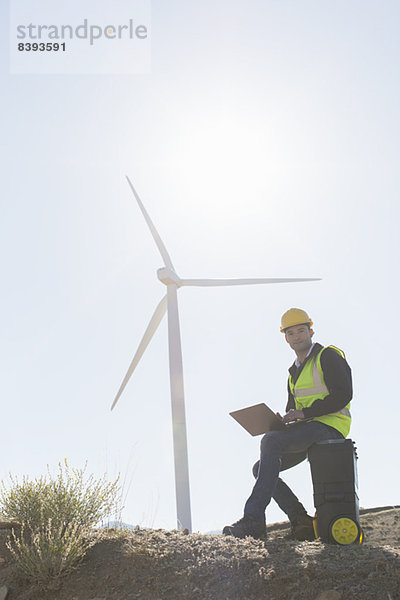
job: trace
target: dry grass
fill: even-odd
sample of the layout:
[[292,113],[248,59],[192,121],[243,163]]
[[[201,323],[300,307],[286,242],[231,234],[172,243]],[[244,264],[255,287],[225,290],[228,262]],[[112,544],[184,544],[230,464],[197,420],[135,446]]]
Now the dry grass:
[[22,530],[18,536],[13,533],[6,545],[15,561],[19,574],[28,580],[36,583],[46,585],[67,574],[80,563],[93,542],[85,537],[79,525],[70,523],[67,527],[62,526],[54,527],[50,521],[46,526],[29,532]]
[[87,535],[89,529],[111,515],[114,509],[119,505],[120,491],[118,479],[110,483],[103,478],[96,480],[93,475],[86,476],[85,469],[70,468],[66,460],[59,464],[56,476],[50,474],[31,480],[26,477],[20,482],[11,476],[9,487],[3,481],[0,496],[0,510],[2,519],[20,523],[22,528],[18,533],[13,532],[6,545],[14,559],[19,574],[27,580],[42,584],[53,582],[70,571],[80,563],[91,544]]

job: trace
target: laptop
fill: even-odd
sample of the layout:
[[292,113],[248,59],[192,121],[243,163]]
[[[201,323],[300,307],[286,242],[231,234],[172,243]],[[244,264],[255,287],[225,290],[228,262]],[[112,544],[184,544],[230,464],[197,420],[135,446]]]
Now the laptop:
[[253,436],[262,434],[276,430],[282,430],[306,421],[306,420],[293,421],[293,422],[286,424],[264,403],[261,403],[235,411],[229,413],[237,422]]

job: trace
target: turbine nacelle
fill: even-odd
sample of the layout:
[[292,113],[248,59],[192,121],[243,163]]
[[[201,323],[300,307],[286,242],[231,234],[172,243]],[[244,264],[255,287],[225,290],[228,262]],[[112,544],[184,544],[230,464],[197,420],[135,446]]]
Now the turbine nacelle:
[[172,269],[165,267],[157,269],[157,276],[160,281],[166,285],[174,284],[178,286],[178,288],[181,284],[181,280],[176,273]]

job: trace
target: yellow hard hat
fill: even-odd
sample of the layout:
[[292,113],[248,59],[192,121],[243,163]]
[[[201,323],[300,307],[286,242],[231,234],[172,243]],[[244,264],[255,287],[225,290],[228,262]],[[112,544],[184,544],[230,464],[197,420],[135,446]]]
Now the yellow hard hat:
[[285,333],[286,329],[293,326],[303,324],[308,324],[311,328],[313,324],[311,319],[305,311],[301,309],[295,308],[291,308],[282,315],[280,331]]

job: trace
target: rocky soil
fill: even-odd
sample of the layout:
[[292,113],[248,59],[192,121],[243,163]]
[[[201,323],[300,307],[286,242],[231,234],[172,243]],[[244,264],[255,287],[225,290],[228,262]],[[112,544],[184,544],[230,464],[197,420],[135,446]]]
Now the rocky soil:
[[8,589],[7,600],[282,600],[400,600],[400,508],[384,509],[378,509],[362,514],[361,521],[366,540],[362,545],[343,546],[323,544],[318,541],[308,542],[296,542],[287,539],[288,523],[275,524],[269,527],[268,540],[264,542],[248,538],[240,540],[219,535],[185,534],[176,531],[135,529],[121,533],[114,530],[94,531],[94,544],[87,554],[83,563],[70,574],[46,589],[20,579],[4,543],[8,532],[4,529],[0,535],[0,592]]

